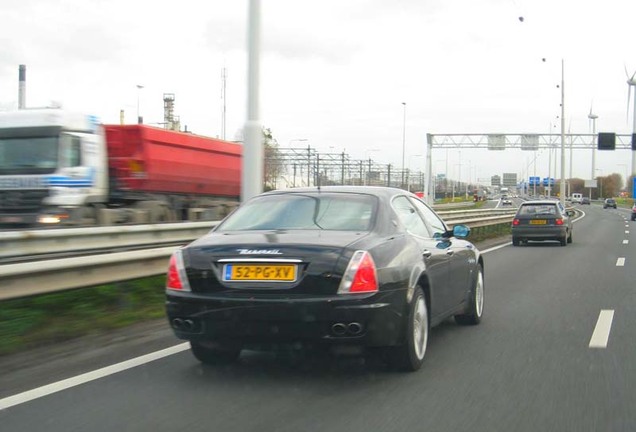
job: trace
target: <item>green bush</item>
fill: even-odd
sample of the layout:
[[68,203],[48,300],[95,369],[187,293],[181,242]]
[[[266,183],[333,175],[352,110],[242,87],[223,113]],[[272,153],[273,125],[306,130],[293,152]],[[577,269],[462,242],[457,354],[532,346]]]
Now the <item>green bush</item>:
[[91,333],[97,333],[164,316],[165,286],[165,275],[105,285],[0,302],[0,355],[4,355],[34,346],[66,340]]

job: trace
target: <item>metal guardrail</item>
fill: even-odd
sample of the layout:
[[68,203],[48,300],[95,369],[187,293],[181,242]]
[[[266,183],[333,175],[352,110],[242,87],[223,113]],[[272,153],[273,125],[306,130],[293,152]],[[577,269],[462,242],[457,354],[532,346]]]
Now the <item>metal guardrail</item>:
[[78,252],[96,250],[115,247],[120,248],[145,246],[154,247],[158,244],[189,242],[203,235],[212,229],[219,222],[195,222],[160,224],[77,228],[42,230],[0,232],[0,259],[9,257],[24,256],[31,256],[61,252]]
[[478,228],[487,226],[511,223],[513,218],[518,208],[499,209],[478,209],[458,211],[437,211],[437,213],[451,229],[454,225],[462,224],[466,225],[472,228]]
[[442,211],[436,210],[436,212],[440,217],[446,221],[454,220],[462,218],[473,218],[488,217],[494,215],[512,215],[516,214],[517,208],[515,207],[510,207],[506,208],[484,209],[457,210],[449,211]]
[[14,298],[54,292],[156,275],[166,272],[167,268],[168,258],[178,246],[80,257],[56,259],[42,261],[12,264],[0,266],[0,301]]
[[[102,249],[102,254],[42,260],[0,265],[0,300],[54,292],[162,274],[167,270],[167,259],[178,246],[172,246],[157,248],[156,245],[171,242],[187,243],[205,234],[218,222],[190,222],[188,223],[65,229],[0,233],[0,257],[9,257],[23,255],[33,256],[54,251],[88,251]],[[445,215],[444,219],[451,227],[462,222],[472,228],[507,223],[515,216],[509,211],[495,210],[491,211],[477,210],[468,210]],[[105,247],[137,246],[146,244],[148,249],[120,252],[103,253]],[[445,212],[438,212],[443,216]]]

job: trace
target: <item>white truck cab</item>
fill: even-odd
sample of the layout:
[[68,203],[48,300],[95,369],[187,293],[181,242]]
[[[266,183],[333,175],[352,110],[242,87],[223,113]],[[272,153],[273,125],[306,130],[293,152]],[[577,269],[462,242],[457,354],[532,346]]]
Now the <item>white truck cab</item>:
[[108,178],[105,143],[102,127],[96,117],[66,112],[58,109],[28,109],[12,112],[0,113],[0,225],[27,225],[44,222],[49,216],[44,209],[56,207],[69,209],[69,218],[73,209],[81,208],[91,203],[103,202],[108,193]]

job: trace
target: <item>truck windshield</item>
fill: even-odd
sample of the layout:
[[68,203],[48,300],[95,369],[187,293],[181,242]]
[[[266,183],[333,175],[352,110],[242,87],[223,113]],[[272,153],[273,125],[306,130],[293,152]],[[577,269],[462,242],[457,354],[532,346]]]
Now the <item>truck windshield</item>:
[[0,137],[0,174],[46,174],[55,172],[58,165],[58,156],[59,136],[48,136],[44,137]]

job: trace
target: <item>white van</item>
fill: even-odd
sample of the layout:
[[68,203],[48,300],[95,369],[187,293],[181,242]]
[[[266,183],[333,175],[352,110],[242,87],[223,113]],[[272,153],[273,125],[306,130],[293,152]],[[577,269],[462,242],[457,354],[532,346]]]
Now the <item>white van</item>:
[[580,205],[582,198],[582,194],[580,193],[572,193],[571,200],[572,203],[579,203]]

